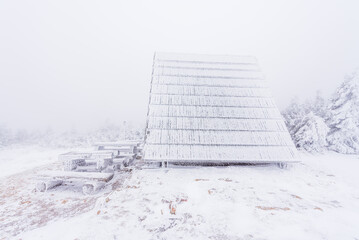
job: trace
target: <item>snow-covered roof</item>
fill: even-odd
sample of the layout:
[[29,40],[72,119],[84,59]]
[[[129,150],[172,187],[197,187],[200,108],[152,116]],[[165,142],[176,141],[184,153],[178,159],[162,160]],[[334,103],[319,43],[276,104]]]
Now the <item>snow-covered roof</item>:
[[147,121],[144,157],[146,161],[192,162],[245,163],[257,163],[291,161],[296,159],[297,152],[274,100],[257,63],[256,58],[249,56],[203,55],[156,53],[154,59]]

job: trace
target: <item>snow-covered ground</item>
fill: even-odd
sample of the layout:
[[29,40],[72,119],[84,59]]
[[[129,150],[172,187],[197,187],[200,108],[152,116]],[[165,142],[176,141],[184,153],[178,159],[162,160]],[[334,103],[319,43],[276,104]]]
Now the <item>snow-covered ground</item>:
[[[287,169],[282,169],[272,166],[204,167],[157,169],[136,169],[131,172],[118,174],[103,191],[93,196],[84,196],[79,192],[63,187],[43,193],[33,191],[36,172],[42,169],[58,169],[61,163],[44,158],[44,163],[51,163],[25,172],[1,178],[0,190],[1,194],[0,205],[0,238],[31,239],[252,239],[359,239],[359,176],[357,172],[359,168],[359,157],[328,153],[315,156],[301,154],[304,161]],[[47,156],[57,157],[57,150],[51,150],[42,156],[39,152],[38,159]],[[3,151],[0,151],[0,159],[4,159]],[[22,162],[14,156],[13,161]],[[0,162],[1,167],[7,166]]]
[[44,165],[56,162],[59,154],[71,151],[80,151],[85,149],[83,148],[50,148],[42,147],[35,145],[20,145],[4,148],[0,148],[0,178],[8,176],[38,167]]

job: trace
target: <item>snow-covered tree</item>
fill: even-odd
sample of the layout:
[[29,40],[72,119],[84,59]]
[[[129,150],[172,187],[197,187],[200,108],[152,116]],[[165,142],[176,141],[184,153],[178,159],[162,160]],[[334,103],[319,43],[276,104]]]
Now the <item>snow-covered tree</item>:
[[359,125],[359,72],[357,71],[351,75],[346,77],[345,81],[343,82],[337,90],[332,99],[330,107],[330,112],[331,126],[340,123],[342,119],[350,118],[354,118],[354,121],[357,126]]
[[315,100],[309,100],[301,104],[298,99],[294,98],[289,106],[282,113],[286,124],[290,134],[294,142],[297,147],[311,152],[315,151],[320,152],[326,148],[327,144],[326,139],[329,129],[325,122],[325,118],[327,114],[327,102],[321,95],[318,91]]
[[328,143],[329,145],[329,149],[342,153],[349,154],[359,153],[359,129],[357,125],[355,123],[353,118],[348,118],[342,120],[332,128],[327,138]]
[[310,152],[322,152],[327,145],[326,139],[329,129],[325,122],[323,118],[317,116],[312,112],[310,112],[302,119],[296,128],[292,136],[293,140],[295,141],[296,147],[304,149]]
[[312,112],[317,116],[318,116],[324,119],[327,119],[328,113],[328,102],[322,96],[321,92],[319,91],[317,91],[315,99],[312,101],[310,103],[307,108],[309,109],[308,114],[310,111]]
[[329,115],[327,121],[330,128],[329,134],[327,138],[330,149],[343,153],[359,153],[359,83],[359,72],[357,71],[346,77],[345,80],[337,90],[331,102]]
[[282,112],[282,117],[283,115],[284,120],[289,132],[293,138],[294,133],[296,132],[296,128],[301,121],[305,115],[305,110],[302,104],[300,104],[298,98],[293,98],[289,106]]
[[8,128],[1,126],[0,127],[0,147],[9,145],[11,143],[12,139],[12,133]]

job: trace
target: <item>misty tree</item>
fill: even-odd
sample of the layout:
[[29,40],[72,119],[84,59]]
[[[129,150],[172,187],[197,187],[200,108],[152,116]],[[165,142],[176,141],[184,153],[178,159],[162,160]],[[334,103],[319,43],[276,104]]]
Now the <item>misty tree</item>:
[[289,106],[282,112],[285,122],[292,139],[297,147],[309,151],[314,152],[312,151],[321,152],[327,145],[326,139],[329,129],[325,122],[325,120],[327,113],[327,102],[321,95],[318,91],[315,99],[306,101],[305,103],[300,103],[298,98],[294,98],[291,102]]
[[124,122],[115,124],[107,122],[103,126],[85,131],[78,131],[74,129],[71,129],[67,131],[55,131],[50,128],[43,130],[18,130],[14,131],[5,127],[0,125],[0,147],[12,145],[17,144],[15,145],[33,144],[45,147],[85,147],[92,146],[94,142],[101,141],[116,141],[120,140],[143,139],[143,126],[135,125],[131,123]]
[[12,140],[12,134],[11,130],[3,126],[0,126],[0,147],[2,146],[6,146],[10,144]]
[[359,153],[359,80],[359,72],[357,71],[346,77],[345,81],[340,86],[337,90],[332,99],[329,111],[329,116],[327,121],[330,128],[330,131],[327,138],[329,144],[329,148],[335,151],[343,153]]
[[305,111],[302,104],[300,104],[298,98],[293,98],[290,104],[282,113],[284,120],[289,132],[293,139],[294,134],[296,130],[296,126],[300,123],[305,114]]
[[306,150],[310,152],[322,152],[327,145],[327,140],[326,140],[329,129],[322,117],[317,116],[312,112],[310,112],[302,119],[296,128],[296,131],[294,132],[292,137],[295,142],[297,148],[301,148]]
[[311,101],[307,104],[307,113],[312,112],[317,116],[318,116],[324,119],[324,120],[328,118],[328,101],[325,99],[323,97],[320,91],[317,91],[315,99]]

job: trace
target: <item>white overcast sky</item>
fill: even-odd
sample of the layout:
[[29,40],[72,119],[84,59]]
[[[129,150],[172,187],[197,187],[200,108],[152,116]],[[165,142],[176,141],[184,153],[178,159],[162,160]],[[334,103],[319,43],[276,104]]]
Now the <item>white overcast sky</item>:
[[125,120],[145,123],[153,55],[157,51],[192,53],[253,55],[257,57],[278,104],[282,110],[295,95],[303,99],[314,96],[317,90],[321,90],[325,96],[329,96],[341,82],[344,76],[359,66],[359,0],[338,0],[258,1],[254,0],[212,1],[187,0],[107,1],[74,0],[40,1],[24,1],[0,0],[0,125],[16,128],[92,128],[109,121],[114,123]]

